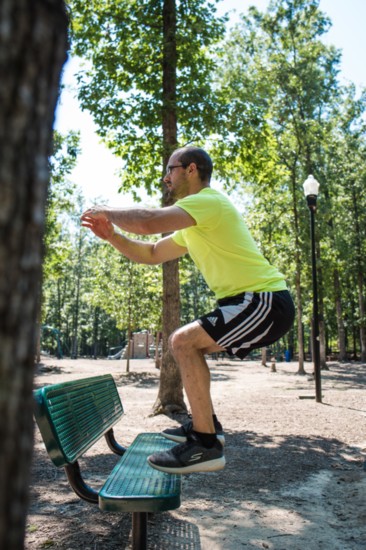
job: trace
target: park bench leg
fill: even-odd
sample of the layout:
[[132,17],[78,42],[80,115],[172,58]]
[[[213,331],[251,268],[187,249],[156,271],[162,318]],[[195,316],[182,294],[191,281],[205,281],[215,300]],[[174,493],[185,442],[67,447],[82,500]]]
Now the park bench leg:
[[148,512],[132,512],[132,546],[133,550],[147,550],[147,524]]

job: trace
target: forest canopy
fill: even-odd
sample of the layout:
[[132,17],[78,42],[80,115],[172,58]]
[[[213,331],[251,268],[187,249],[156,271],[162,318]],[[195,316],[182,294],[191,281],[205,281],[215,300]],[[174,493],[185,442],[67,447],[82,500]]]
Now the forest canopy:
[[[174,2],[176,22],[176,86],[173,98],[177,128],[177,144],[193,143],[207,148],[215,165],[215,185],[236,197],[246,221],[266,257],[283,271],[296,304],[297,316],[293,330],[275,353],[283,354],[286,348],[302,363],[311,346],[312,286],[310,251],[309,216],[302,185],[310,173],[321,183],[316,216],[316,245],[319,294],[321,359],[324,367],[327,357],[366,359],[365,272],[365,143],[365,91],[341,84],[339,77],[341,52],[324,40],[332,22],[320,9],[318,0],[273,0],[265,13],[251,6],[231,29],[225,17],[217,18],[215,3],[200,1]],[[164,2],[101,1],[88,3],[72,0],[72,54],[81,58],[87,67],[78,74],[78,94],[81,107],[91,112],[101,138],[124,163],[121,179],[121,191],[154,196],[161,192],[160,181],[167,157],[162,114],[168,107],[162,86],[163,42]],[[133,265],[80,228],[78,218],[85,205],[79,191],[68,180],[80,148],[76,132],[66,136],[55,135],[46,242],[47,253],[44,271],[42,323],[58,329],[64,348],[71,355],[108,355],[110,349],[125,342],[128,330],[148,330],[156,334],[161,330],[162,269]],[[192,262],[186,257],[180,263],[181,322],[188,322],[213,305],[213,298]]]

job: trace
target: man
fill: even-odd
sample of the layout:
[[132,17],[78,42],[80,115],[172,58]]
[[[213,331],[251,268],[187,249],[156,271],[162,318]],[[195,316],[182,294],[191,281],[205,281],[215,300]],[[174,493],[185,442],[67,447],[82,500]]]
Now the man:
[[[82,214],[82,225],[90,229],[99,237],[106,240],[125,256],[134,261],[147,264],[157,264],[178,258],[189,253],[218,300],[218,308],[171,334],[169,345],[180,370],[183,384],[191,409],[192,421],[178,428],[163,430],[162,435],[179,443],[167,452],[151,455],[148,460],[152,467],[168,473],[184,473],[219,470],[225,466],[224,437],[221,425],[215,416],[210,394],[210,373],[204,354],[225,351],[242,359],[253,349],[270,345],[284,335],[292,326],[294,315],[294,306],[282,274],[263,257],[253,240],[240,214],[225,196],[210,187],[212,161],[208,154],[200,148],[189,146],[176,150],[170,157],[164,181],[176,202],[173,206],[155,209],[94,207]],[[135,240],[115,230],[114,226],[131,233],[140,234],[173,233],[153,243]]]

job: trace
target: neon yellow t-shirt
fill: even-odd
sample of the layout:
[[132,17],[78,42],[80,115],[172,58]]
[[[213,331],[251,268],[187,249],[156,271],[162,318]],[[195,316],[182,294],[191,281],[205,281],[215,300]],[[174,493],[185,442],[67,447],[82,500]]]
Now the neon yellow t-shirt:
[[203,188],[198,194],[190,195],[178,201],[174,204],[188,213],[196,220],[196,225],[175,232],[172,236],[173,240],[179,245],[187,248],[190,255],[205,279],[210,289],[215,293],[216,299],[232,296],[244,292],[278,291],[287,289],[283,275],[264,258],[253,239],[242,217],[226,196],[211,188]]

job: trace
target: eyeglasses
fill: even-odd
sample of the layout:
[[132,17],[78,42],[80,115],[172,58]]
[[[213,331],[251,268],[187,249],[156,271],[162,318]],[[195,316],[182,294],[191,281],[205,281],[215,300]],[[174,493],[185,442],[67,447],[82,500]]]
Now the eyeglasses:
[[181,167],[186,168],[187,166],[188,165],[181,164],[179,165],[168,165],[166,170],[166,174],[169,175],[170,175],[173,169],[179,167]]

